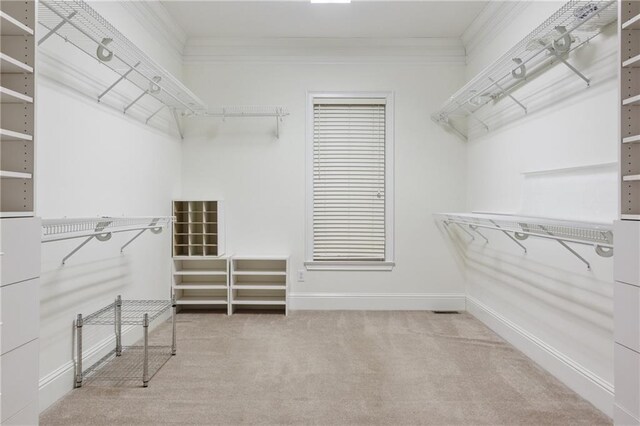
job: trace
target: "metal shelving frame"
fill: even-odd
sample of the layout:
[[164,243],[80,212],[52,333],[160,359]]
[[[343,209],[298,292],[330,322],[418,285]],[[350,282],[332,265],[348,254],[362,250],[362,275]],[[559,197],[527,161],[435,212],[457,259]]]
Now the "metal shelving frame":
[[83,218],[42,219],[42,243],[80,238],[86,238],[83,242],[62,259],[62,264],[93,239],[103,242],[110,240],[113,233],[139,231],[121,247],[120,252],[123,252],[125,248],[144,233],[148,231],[154,234],[158,234],[173,221],[173,217],[159,217],[107,217]]
[[279,138],[280,134],[280,124],[284,121],[284,117],[288,116],[289,112],[284,107],[280,106],[254,105],[237,105],[233,106],[225,106],[214,109],[211,109],[203,113],[200,113],[196,116],[207,117],[218,117],[223,119],[223,121],[227,118],[247,118],[274,117],[276,121],[276,137]]
[[617,20],[616,0],[596,1],[581,1],[573,0],[568,2],[544,22],[497,60],[486,68],[448,99],[442,107],[431,116],[432,120],[467,141],[468,135],[459,121],[470,117],[477,121],[486,131],[490,126],[474,114],[485,105],[507,98],[519,106],[526,115],[527,107],[513,96],[512,92],[528,82],[532,77],[545,71],[553,64],[562,63],[589,85],[591,80],[566,60],[570,53],[583,46],[599,34],[605,26]]
[[[81,387],[84,380],[106,380],[111,381],[142,380],[144,388],[148,386],[148,382],[176,351],[176,305],[175,300],[122,300],[121,296],[117,296],[114,302],[95,312],[85,317],[78,313],[75,325],[76,341],[75,387]],[[114,326],[115,334],[115,348],[87,369],[83,371],[83,327],[89,325],[109,325]],[[172,307],[172,341],[170,346],[149,346],[148,329],[151,323]],[[135,346],[122,346],[122,325],[143,326],[143,344]]]
[[611,224],[606,224],[568,221],[542,218],[501,214],[467,213],[439,213],[434,215],[435,218],[442,221],[445,226],[455,225],[474,240],[476,235],[480,237],[488,244],[488,238],[480,232],[478,228],[498,230],[503,233],[526,253],[528,249],[521,243],[529,237],[543,238],[556,241],[585,264],[590,271],[591,267],[589,262],[566,243],[572,243],[593,246],[597,254],[602,257],[613,257],[613,233]]
[[98,102],[120,83],[126,79],[140,89],[139,95],[122,107],[124,114],[143,97],[150,95],[162,103],[155,112],[145,119],[146,124],[163,109],[168,108],[172,113],[181,137],[183,133],[179,119],[179,113],[197,114],[206,111],[206,105],[176,78],[154,61],[103,17],[82,0],[40,0],[38,22],[49,31],[39,39],[38,46],[55,34],[114,71],[119,77],[96,98]]

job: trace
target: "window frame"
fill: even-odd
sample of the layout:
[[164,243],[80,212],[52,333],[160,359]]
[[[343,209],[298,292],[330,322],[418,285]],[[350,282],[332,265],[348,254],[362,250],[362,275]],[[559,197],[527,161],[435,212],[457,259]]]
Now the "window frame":
[[[390,90],[380,92],[308,92],[306,114],[305,169],[306,203],[305,214],[306,218],[305,229],[305,266],[307,270],[362,271],[390,271],[395,267],[394,236],[394,93]],[[314,100],[325,98],[339,99],[346,98],[377,98],[386,100],[385,115],[385,261],[367,261],[314,261],[313,256],[314,249],[313,216],[313,203],[314,199],[313,180],[314,148]]]

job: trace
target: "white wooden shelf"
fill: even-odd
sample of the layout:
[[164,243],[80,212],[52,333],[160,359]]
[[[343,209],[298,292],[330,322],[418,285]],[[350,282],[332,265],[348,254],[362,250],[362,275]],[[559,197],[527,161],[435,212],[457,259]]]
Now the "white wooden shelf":
[[231,303],[235,305],[286,305],[286,301],[283,297],[275,296],[238,296],[233,299]]
[[7,211],[9,212],[0,212],[0,218],[10,218],[27,217],[34,216],[34,212],[32,211],[25,211],[13,212]]
[[262,283],[237,283],[231,286],[232,289],[243,290],[241,289],[250,290],[286,290],[287,287],[286,284]]
[[190,269],[186,270],[176,270],[173,275],[182,276],[227,276],[227,271],[222,271],[202,269]]
[[622,24],[622,29],[625,30],[636,30],[640,29],[640,14],[638,14],[629,19]]
[[635,95],[631,97],[627,98],[623,100],[623,105],[625,106],[629,106],[640,105],[640,93],[639,95]]
[[0,178],[19,179],[31,179],[33,174],[29,173],[19,172],[9,171],[0,170]]
[[235,272],[234,270],[234,275],[241,276],[284,276],[288,275],[286,271],[277,271],[269,270],[271,271],[264,270],[260,271],[260,270],[253,271],[241,270],[236,270]]
[[624,137],[622,142],[625,144],[637,143],[640,142],[640,135],[634,135],[625,138]]
[[32,97],[15,91],[5,87],[0,86],[0,103],[4,104],[7,103],[33,103],[33,99]]
[[203,283],[190,282],[185,283],[175,284],[174,283],[173,288],[177,290],[226,290],[229,286],[226,284],[220,284],[201,282]]
[[640,220],[640,214],[622,214],[621,217],[621,219],[626,220]]
[[13,17],[4,11],[0,10],[0,36],[29,36],[34,34],[34,30]]
[[30,66],[4,53],[0,52],[0,73],[6,74],[25,73],[33,73],[33,67]]
[[631,175],[623,176],[623,181],[628,182],[633,182],[640,181],[640,174],[636,174],[638,175]]
[[199,296],[181,296],[176,298],[176,304],[179,305],[227,305],[228,301],[227,297]]
[[0,128],[0,141],[4,142],[11,141],[31,141],[34,139],[31,135]]
[[623,62],[622,65],[625,68],[636,68],[640,67],[640,55],[637,55]]

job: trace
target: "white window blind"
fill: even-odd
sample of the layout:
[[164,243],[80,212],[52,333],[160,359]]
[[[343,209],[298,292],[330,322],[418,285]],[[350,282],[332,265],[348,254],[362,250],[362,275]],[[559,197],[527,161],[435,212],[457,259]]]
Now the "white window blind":
[[314,99],[313,158],[313,261],[361,260],[385,261],[385,99],[323,99]]

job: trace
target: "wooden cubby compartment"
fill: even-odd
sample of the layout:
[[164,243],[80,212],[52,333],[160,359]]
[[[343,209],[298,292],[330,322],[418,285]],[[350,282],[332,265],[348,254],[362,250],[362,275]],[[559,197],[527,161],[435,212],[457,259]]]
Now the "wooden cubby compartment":
[[173,237],[173,257],[218,257],[224,254],[224,218],[222,201],[201,201],[175,200],[173,204],[173,214],[175,218]]

